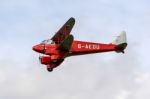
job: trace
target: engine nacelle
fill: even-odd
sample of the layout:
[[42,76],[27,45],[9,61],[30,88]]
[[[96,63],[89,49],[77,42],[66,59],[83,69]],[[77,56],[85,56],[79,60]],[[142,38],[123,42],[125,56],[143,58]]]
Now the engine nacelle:
[[53,69],[54,68],[60,65],[64,60],[65,59],[54,59],[56,60],[51,59],[51,56],[43,56],[39,58],[41,59],[40,60],[41,64],[47,65],[47,69],[48,71],[52,71]]
[[49,56],[43,56],[39,58],[41,63],[42,64],[47,65],[51,63],[51,57]]

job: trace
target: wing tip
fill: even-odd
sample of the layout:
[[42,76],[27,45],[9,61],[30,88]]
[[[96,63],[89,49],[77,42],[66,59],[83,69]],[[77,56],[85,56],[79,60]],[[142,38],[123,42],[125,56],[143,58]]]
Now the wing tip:
[[70,20],[72,21],[75,22],[75,18],[74,17],[70,17],[69,21]]

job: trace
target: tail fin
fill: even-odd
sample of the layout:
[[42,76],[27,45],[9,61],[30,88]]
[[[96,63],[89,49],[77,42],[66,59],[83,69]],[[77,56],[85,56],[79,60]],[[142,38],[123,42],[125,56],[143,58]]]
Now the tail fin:
[[127,45],[126,32],[124,31],[122,31],[118,37],[111,43],[116,45],[116,52],[120,52],[124,53],[124,49],[128,46]]

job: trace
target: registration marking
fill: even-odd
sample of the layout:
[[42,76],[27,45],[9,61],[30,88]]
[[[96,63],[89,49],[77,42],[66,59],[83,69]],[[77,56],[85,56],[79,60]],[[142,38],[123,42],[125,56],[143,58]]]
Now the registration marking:
[[79,44],[76,46],[80,49],[82,48],[89,49],[100,49],[100,46],[97,44]]

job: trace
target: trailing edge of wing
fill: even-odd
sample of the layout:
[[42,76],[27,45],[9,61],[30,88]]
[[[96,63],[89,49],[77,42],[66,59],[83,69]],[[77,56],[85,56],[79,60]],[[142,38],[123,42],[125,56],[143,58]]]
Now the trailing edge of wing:
[[72,43],[74,39],[73,35],[70,35],[61,43],[59,48],[62,50],[67,51],[69,51],[72,45]]

